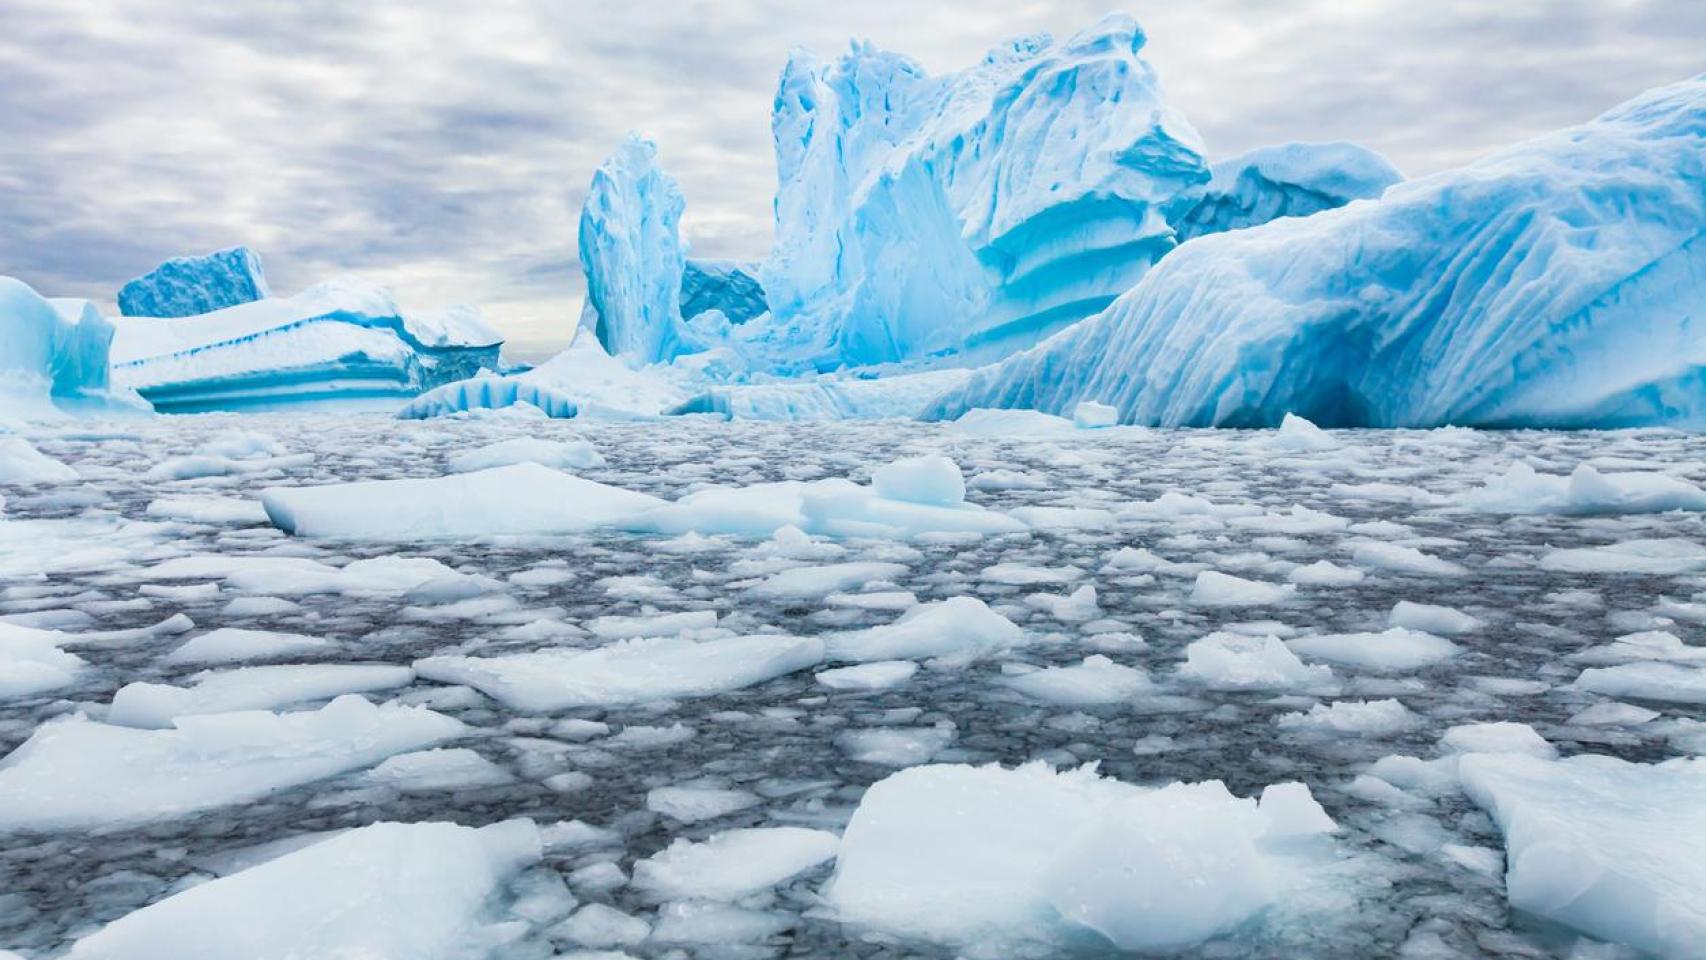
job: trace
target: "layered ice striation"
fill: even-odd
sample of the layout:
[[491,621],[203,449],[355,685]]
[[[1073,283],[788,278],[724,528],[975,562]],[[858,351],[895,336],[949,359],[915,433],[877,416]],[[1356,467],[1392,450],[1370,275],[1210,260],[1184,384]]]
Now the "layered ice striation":
[[168,259],[148,273],[125,284],[116,297],[120,311],[125,316],[158,317],[189,317],[263,299],[269,292],[259,256],[247,246],[239,246],[203,255]]
[[1176,224],[1180,242],[1204,235],[1246,228],[1284,217],[1304,216],[1345,205],[1353,200],[1377,198],[1404,177],[1380,154],[1348,141],[1317,142],[1298,142],[1262,147],[1212,165],[1212,178],[1197,202]]
[[1460,169],[1391,187],[1380,200],[1194,240],[1176,250],[1108,310],[978,375],[932,404],[928,416],[950,418],[977,407],[1023,407],[1062,413],[1084,399],[1116,405],[1122,422],[1182,426],[1276,425],[1289,410],[1325,426],[1478,426],[1585,427],[1706,425],[1706,341],[1697,333],[1701,305],[1706,299],[1706,150],[1706,76],[1647,92],[1591,122],[1509,148]]
[[658,167],[656,146],[651,141],[630,135],[595,173],[579,221],[579,257],[588,286],[581,326],[590,330],[609,353],[636,367],[669,360],[682,353],[693,352],[681,310],[684,259],[677,227],[685,204],[676,182]]
[[1139,55],[1146,38],[1133,19],[1115,15],[1060,44],[1043,34],[1010,41],[966,71],[930,77],[914,60],[861,42],[830,64],[796,51],[782,72],[772,117],[779,181],[775,207],[775,245],[762,273],[772,318],[767,335],[783,352],[821,370],[957,354],[998,356],[1100,310],[1175,245],[1171,220],[1191,205],[1196,188],[1210,179],[1196,132],[1163,101],[1153,69]]
[[768,309],[757,264],[728,260],[689,258],[685,262],[681,280],[680,311],[683,318],[689,320],[713,310],[720,311],[731,324],[740,324],[764,314]]
[[141,394],[163,412],[272,409],[312,402],[394,405],[427,389],[498,365],[502,338],[484,322],[478,309],[462,305],[434,313],[403,311],[387,290],[356,278],[338,277],[292,297],[262,299],[191,317],[117,317],[112,356],[113,379]]
[[110,412],[127,408],[146,409],[146,405],[127,391],[112,389],[109,382],[109,352],[114,336],[113,325],[86,300],[46,300],[20,280],[0,275],[0,417],[54,417],[69,412]]

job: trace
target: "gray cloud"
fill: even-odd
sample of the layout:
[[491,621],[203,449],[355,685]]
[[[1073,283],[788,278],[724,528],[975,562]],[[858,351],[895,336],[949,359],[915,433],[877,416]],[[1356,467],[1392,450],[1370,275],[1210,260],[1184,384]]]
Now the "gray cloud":
[[[6,0],[0,15],[0,270],[50,293],[109,299],[122,282],[165,257],[247,241],[262,251],[275,287],[288,292],[335,272],[356,272],[391,285],[406,303],[478,302],[515,338],[566,337],[583,288],[574,253],[575,217],[593,168],[629,129],[651,136],[689,199],[684,225],[696,254],[759,257],[768,243],[774,177],[768,115],[776,74],[794,45],[834,55],[854,36],[914,55],[932,71],[958,68],[1004,37],[1044,29],[1065,35],[1101,16],[1105,3],[1068,0],[991,4],[962,0],[873,0],[841,9],[795,0],[615,4],[606,0],[417,0],[408,4],[335,0],[231,0],[218,4],[163,4],[149,0]],[[1132,3],[1170,97],[1196,124],[1216,157],[1278,140],[1345,138],[1376,147],[1414,176],[1459,164],[1489,149],[1588,118],[1640,90],[1705,70],[1706,5],[1694,0],[1552,0],[1496,5],[1477,0],[1173,0]]]

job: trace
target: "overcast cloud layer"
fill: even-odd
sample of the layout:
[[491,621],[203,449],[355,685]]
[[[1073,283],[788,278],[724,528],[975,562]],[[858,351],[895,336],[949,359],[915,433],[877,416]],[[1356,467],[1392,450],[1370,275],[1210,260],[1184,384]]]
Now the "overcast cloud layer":
[[[1005,37],[1044,29],[1064,37],[1111,8],[1082,0],[865,0],[857,4],[755,0],[696,2],[245,0],[190,4],[152,0],[0,0],[0,273],[18,275],[45,293],[111,300],[119,284],[166,257],[248,242],[262,253],[275,292],[289,293],[335,272],[354,272],[390,285],[407,305],[475,301],[514,339],[566,339],[583,291],[573,227],[591,171],[629,129],[656,138],[664,166],[680,180],[689,204],[683,226],[696,255],[759,258],[767,249],[774,178],[768,119],[776,75],[793,45],[836,54],[856,35],[914,56],[933,72],[959,68]],[[1412,177],[1448,167],[1520,138],[1587,119],[1639,91],[1706,70],[1706,3],[1699,0],[1133,0],[1123,6],[1144,24],[1167,93],[1201,131],[1214,158],[1279,140],[1348,138],[1381,150]]]

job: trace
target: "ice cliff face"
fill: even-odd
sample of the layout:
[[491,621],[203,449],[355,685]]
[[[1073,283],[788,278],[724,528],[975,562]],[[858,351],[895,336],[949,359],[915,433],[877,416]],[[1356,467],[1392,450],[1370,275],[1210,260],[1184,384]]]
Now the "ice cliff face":
[[999,355],[1102,309],[1175,244],[1171,220],[1186,211],[1209,174],[1195,130],[1163,102],[1153,70],[1139,55],[1146,37],[1130,17],[1112,16],[1061,45],[1044,35],[1019,39],[992,51],[980,64],[960,73],[931,77],[908,58],[861,43],[832,64],[796,52],[782,73],[772,116],[780,186],[775,203],[775,247],[762,272],[772,318],[768,336],[819,369],[912,360],[938,354]]
[[133,395],[110,390],[107,355],[114,335],[113,326],[86,300],[45,300],[21,280],[0,276],[0,420],[59,416],[66,412],[101,411],[147,407]]
[[1509,148],[1464,168],[1393,187],[1380,200],[1190,241],[1172,254],[1107,311],[985,371],[932,405],[929,416],[951,417],[975,407],[1027,407],[1061,413],[1083,399],[1115,404],[1124,422],[1166,425],[1273,425],[1289,411],[1332,426],[1706,426],[1706,170],[1706,81],[1705,76],[1645,93],[1589,123]]
[[1212,165],[1212,178],[1198,202],[1175,224],[1181,242],[1203,235],[1256,226],[1281,217],[1305,216],[1344,205],[1356,199],[1375,199],[1404,178],[1384,157],[1359,145],[1341,141],[1320,143],[1290,143],[1259,148]]
[[176,258],[165,261],[152,271],[125,284],[117,298],[121,313],[126,316],[163,317],[188,317],[262,299],[268,295],[268,288],[258,255],[245,245],[201,256]]
[[595,173],[579,222],[579,256],[588,287],[582,321],[609,353],[634,366],[667,361],[694,348],[682,316],[681,302],[684,259],[677,228],[685,204],[676,182],[658,168],[655,144],[631,135]]
[[767,312],[764,289],[757,275],[758,265],[728,260],[696,259],[690,258],[685,261],[680,294],[680,311],[683,318],[690,320],[711,310],[719,310],[731,323],[740,324]]

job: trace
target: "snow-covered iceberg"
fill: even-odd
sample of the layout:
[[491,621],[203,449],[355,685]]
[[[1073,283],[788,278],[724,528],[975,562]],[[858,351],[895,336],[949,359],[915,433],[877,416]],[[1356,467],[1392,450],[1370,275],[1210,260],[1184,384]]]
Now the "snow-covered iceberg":
[[932,76],[907,57],[858,42],[840,59],[824,64],[806,52],[793,53],[781,76],[772,121],[778,166],[774,248],[762,271],[772,316],[766,334],[780,351],[821,369],[918,359],[947,352],[997,357],[1101,309],[1175,245],[1171,220],[1192,205],[1195,190],[1210,177],[1195,130],[1163,101],[1153,69],[1139,55],[1146,38],[1134,20],[1115,14],[1061,44],[1042,34],[1010,41],[964,72]]
[[1179,247],[1110,308],[1030,350],[983,371],[933,404],[927,416],[950,419],[977,407],[1024,407],[1060,413],[1087,399],[1116,405],[1123,422],[1164,425],[1272,426],[1289,410],[1326,426],[1475,426],[1604,427],[1635,425],[1706,426],[1706,340],[1697,332],[1702,301],[1706,303],[1706,76],[1640,95],[1591,122],[1509,148],[1463,168],[1391,187],[1381,199],[1194,240]]
[[86,300],[47,300],[22,281],[0,275],[0,419],[53,418],[69,412],[89,412],[147,408],[134,394],[111,388],[109,381],[109,352],[114,336],[114,326]]
[[476,308],[461,306],[434,313],[403,312],[387,290],[358,279],[341,276],[292,297],[265,298],[186,318],[122,317],[113,320],[117,331],[112,350],[112,377],[119,385],[136,390],[162,412],[265,409],[311,402],[394,406],[428,388],[498,366],[502,337],[485,324]]
[[1211,165],[1212,177],[1199,200],[1175,225],[1181,242],[1200,236],[1255,226],[1283,217],[1304,216],[1345,205],[1353,200],[1379,198],[1386,189],[1403,180],[1402,174],[1378,153],[1351,142],[1334,141],[1317,143],[1299,142],[1262,147]]
[[116,296],[121,315],[148,317],[190,317],[265,298],[270,294],[259,256],[245,245],[200,256],[173,258],[162,263],[150,272],[125,284]]

